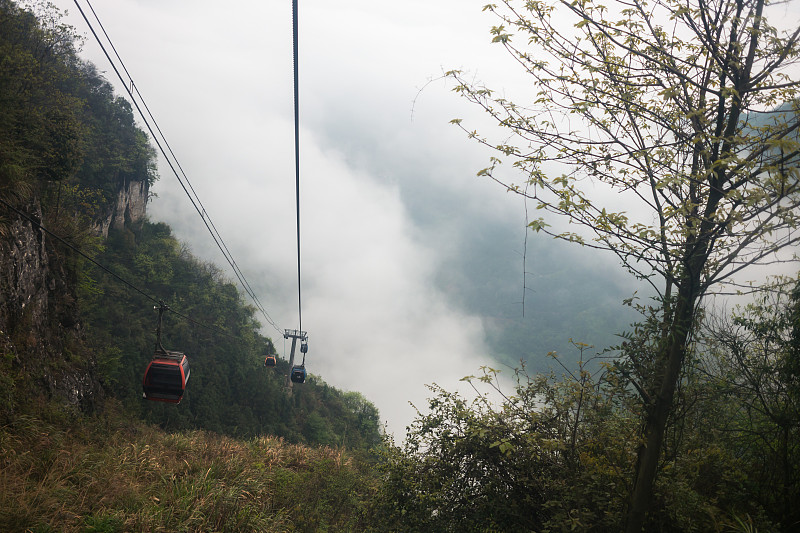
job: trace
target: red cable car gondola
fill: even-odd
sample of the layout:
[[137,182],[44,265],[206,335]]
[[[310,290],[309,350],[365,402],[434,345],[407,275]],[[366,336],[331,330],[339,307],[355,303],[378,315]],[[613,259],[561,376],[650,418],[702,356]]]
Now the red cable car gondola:
[[161,326],[163,312],[169,308],[161,301],[159,308],[159,316],[157,330],[157,341],[153,357],[146,370],[142,382],[144,399],[177,404],[181,401],[186,388],[186,384],[190,376],[190,369],[187,356],[182,352],[165,350],[161,344]]
[[276,365],[276,357],[272,355],[267,355],[265,359],[264,365],[267,367],[275,367]]
[[150,400],[179,404],[185,391],[186,385],[190,375],[189,361],[184,353],[175,351],[159,350],[157,349],[146,370],[143,380],[143,398]]

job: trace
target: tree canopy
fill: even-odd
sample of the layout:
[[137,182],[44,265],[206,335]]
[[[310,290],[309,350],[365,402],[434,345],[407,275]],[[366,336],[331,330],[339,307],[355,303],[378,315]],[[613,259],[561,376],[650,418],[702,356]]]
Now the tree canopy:
[[51,4],[34,4],[35,12],[21,7],[11,0],[1,0],[0,5],[0,54],[3,58],[0,82],[0,196],[17,202],[34,194],[41,200],[91,218],[104,213],[116,198],[120,182],[139,181],[152,185],[157,177],[155,153],[145,133],[136,125],[130,104],[114,94],[111,86],[91,63],[84,62],[77,55],[78,38],[73,28],[61,22],[61,15]]
[[[793,72],[800,54],[800,28],[779,29],[768,22],[770,10],[779,7],[765,0],[667,0],[600,3],[590,0],[505,2],[484,7],[500,19],[492,29],[493,37],[531,77],[536,95],[523,105],[498,96],[490,88],[470,82],[459,70],[448,73],[457,81],[456,91],[486,111],[504,131],[501,143],[454,120],[474,138],[498,151],[489,167],[480,172],[530,199],[538,209],[564,217],[572,226],[566,232],[544,216],[530,223],[533,230],[615,253],[627,270],[649,283],[657,293],[661,338],[652,355],[649,379],[635,383],[644,405],[645,422],[628,515],[628,532],[639,532],[652,499],[652,489],[668,419],[702,298],[722,284],[742,285],[735,275],[753,265],[788,260],[780,252],[796,243],[800,194],[798,162],[800,117],[797,96],[799,82]],[[504,171],[500,163],[511,160],[515,171]]]
[[[621,356],[596,363],[590,347],[576,344],[581,354],[578,365],[564,365],[562,373],[529,375],[524,368],[517,369],[514,389],[509,393],[497,378],[496,371],[487,368],[482,375],[468,378],[480,395],[472,400],[434,386],[424,412],[420,411],[403,443],[388,442],[383,466],[384,480],[373,505],[376,518],[385,526],[376,530],[497,531],[618,532],[624,523],[631,486],[630,471],[636,461],[643,411],[639,394],[628,385],[630,356],[657,351],[661,334],[659,321],[653,316],[632,330],[616,350]],[[798,290],[779,286],[729,315],[708,313],[688,352],[666,431],[645,530],[664,533],[723,531],[796,531],[800,518],[796,504],[800,466],[800,402],[797,359]]]

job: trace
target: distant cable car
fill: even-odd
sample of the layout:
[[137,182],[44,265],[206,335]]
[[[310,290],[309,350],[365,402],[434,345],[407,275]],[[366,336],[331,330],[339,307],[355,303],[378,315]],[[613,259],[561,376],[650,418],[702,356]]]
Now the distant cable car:
[[153,357],[146,370],[142,382],[144,399],[179,404],[186,389],[186,384],[190,376],[190,369],[188,359],[183,352],[165,350],[161,344],[161,328],[163,312],[169,308],[160,301],[156,345]]
[[295,383],[304,383],[306,376],[306,371],[304,365],[301,365],[292,367],[291,377],[291,381]]
[[272,355],[267,355],[265,359],[264,365],[267,367],[275,367],[276,365],[276,357]]
[[186,389],[186,384],[190,375],[189,361],[184,353],[175,351],[167,351],[162,348],[155,351],[154,356],[147,368],[143,380],[143,398],[150,400],[179,404]]
[[301,353],[306,354],[308,351],[308,346],[307,342],[303,342],[300,349]]

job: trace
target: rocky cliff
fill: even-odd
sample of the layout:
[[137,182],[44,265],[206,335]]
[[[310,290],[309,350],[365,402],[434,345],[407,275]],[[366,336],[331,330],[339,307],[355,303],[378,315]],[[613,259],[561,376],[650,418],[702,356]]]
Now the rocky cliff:
[[[24,216],[3,208],[6,222],[4,234],[0,236],[0,351],[4,356],[3,369],[33,377],[34,388],[51,396],[57,396],[85,411],[93,409],[104,396],[102,386],[96,377],[96,360],[83,341],[77,301],[77,282],[76,261],[78,253],[49,234],[42,226],[58,235],[58,228],[49,228],[42,221],[42,207],[36,199],[21,207]],[[108,213],[93,230],[107,238],[109,228],[120,230],[145,219],[148,193],[148,182],[132,181],[121,184],[117,200]]]
[[87,261],[72,247],[55,238],[48,230],[89,251],[97,235],[106,237],[112,228],[123,229],[144,219],[149,187],[157,177],[155,152],[146,133],[137,126],[130,103],[115,95],[112,87],[96,67],[78,57],[81,39],[53,6],[45,2],[19,4],[13,0],[0,0],[0,93],[2,100],[0,107],[0,415],[27,389],[34,396],[42,392],[63,397],[70,403],[89,409],[103,393],[95,374],[96,359],[88,345],[80,323],[79,280],[90,286],[81,267]]
[[41,209],[36,201],[25,207],[31,219],[18,215],[13,217],[6,236],[0,244],[0,345],[13,372],[34,379],[26,381],[32,386],[25,392],[19,391],[23,402],[31,393],[40,392],[57,396],[85,410],[91,409],[102,395],[101,385],[93,377],[93,359],[90,354],[82,354],[81,332],[76,301],[76,275],[69,263],[72,254],[56,246],[54,240],[38,225],[41,220]]
[[108,237],[108,232],[110,228],[121,230],[127,225],[135,224],[143,221],[146,215],[146,205],[149,193],[149,189],[147,181],[130,181],[123,184],[119,192],[115,203],[107,216],[100,220],[96,227],[96,231],[104,237]]

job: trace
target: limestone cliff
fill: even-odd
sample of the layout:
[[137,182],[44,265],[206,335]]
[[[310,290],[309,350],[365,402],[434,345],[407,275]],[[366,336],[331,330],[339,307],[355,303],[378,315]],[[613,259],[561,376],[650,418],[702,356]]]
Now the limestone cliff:
[[[5,365],[33,378],[39,390],[86,410],[92,410],[104,394],[95,372],[96,360],[83,341],[77,302],[77,273],[75,269],[77,253],[42,229],[42,207],[37,199],[19,208],[31,218],[19,215],[1,206],[5,229],[0,238],[0,355],[5,355]],[[148,187],[146,182],[131,181],[121,184],[117,200],[110,211],[93,230],[107,238],[109,228],[120,229],[142,221],[146,215]],[[57,235],[59,228],[46,228]]]
[[6,236],[0,242],[0,348],[12,361],[13,370],[33,379],[31,391],[38,390],[52,396],[57,396],[85,410],[90,410],[102,395],[102,390],[92,371],[94,362],[91,354],[81,353],[81,331],[76,303],[76,274],[69,265],[72,254],[61,248],[55,248],[53,239],[37,225],[41,220],[41,208],[35,200],[24,207],[33,220],[18,215],[12,217]]
[[107,236],[111,228],[123,229],[144,219],[149,186],[157,179],[156,156],[146,133],[137,126],[131,104],[114,94],[113,88],[97,68],[79,57],[80,40],[74,30],[45,2],[23,7],[14,2],[0,2],[0,47],[2,58],[0,73],[0,231],[0,415],[21,395],[7,392],[17,386],[36,395],[43,391],[50,395],[63,397],[72,404],[90,408],[103,393],[95,374],[96,359],[88,347],[80,322],[78,291],[83,260],[74,249],[50,235],[43,227],[72,241],[90,242],[93,234]]
[[104,237],[108,237],[108,232],[110,228],[117,229],[122,229],[127,225],[138,223],[144,220],[146,213],[146,204],[148,199],[149,189],[147,181],[129,181],[122,186],[118,194],[117,199],[111,210],[96,226],[96,231]]

